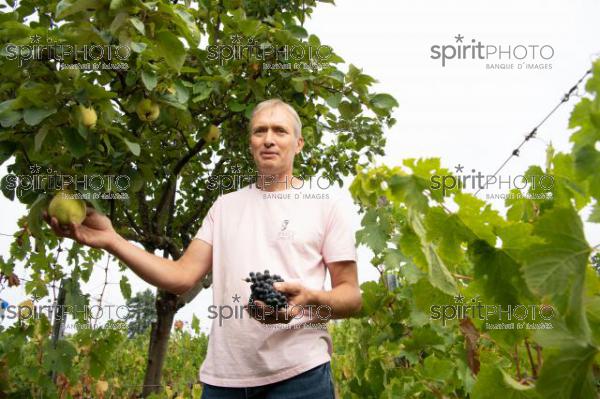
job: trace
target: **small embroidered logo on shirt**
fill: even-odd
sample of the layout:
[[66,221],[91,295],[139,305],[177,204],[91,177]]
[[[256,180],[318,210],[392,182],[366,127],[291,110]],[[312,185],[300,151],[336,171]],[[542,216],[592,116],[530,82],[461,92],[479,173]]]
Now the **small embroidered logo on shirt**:
[[293,239],[294,235],[293,231],[287,229],[289,224],[289,220],[287,220],[289,219],[283,220],[281,225],[281,229],[278,235],[279,239],[284,239],[282,240],[289,239]]

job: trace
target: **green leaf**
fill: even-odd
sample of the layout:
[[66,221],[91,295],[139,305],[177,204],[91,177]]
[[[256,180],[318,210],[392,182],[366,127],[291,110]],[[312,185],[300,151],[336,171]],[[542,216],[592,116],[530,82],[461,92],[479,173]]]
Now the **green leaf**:
[[96,9],[98,6],[98,2],[95,0],[60,0],[56,6],[55,16],[56,20],[60,20],[65,18],[76,13],[89,9]]
[[414,351],[418,353],[423,351],[436,349],[440,350],[444,350],[444,338],[433,329],[430,325],[426,325],[426,326],[414,328],[411,333],[410,337],[403,342],[407,351]]
[[387,296],[387,292],[383,286],[373,281],[369,281],[364,283],[360,286],[362,293],[362,307],[361,311],[363,315],[371,315],[376,312],[377,312],[386,296]]
[[572,154],[557,153],[552,160],[554,180],[553,201],[556,206],[566,207],[571,205],[572,199],[574,199],[578,210],[587,203],[587,195],[584,182],[579,179],[576,173]]
[[374,107],[389,110],[394,107],[398,107],[398,102],[394,98],[394,97],[388,94],[381,93],[376,95],[371,99],[371,103]]
[[508,251],[517,250],[522,250],[535,243],[541,243],[543,240],[533,235],[533,225],[529,223],[521,223],[519,222],[511,224],[498,228],[497,232],[499,237],[502,241],[502,248]]
[[114,36],[118,35],[118,32],[121,27],[127,22],[129,15],[126,11],[120,11],[115,17],[111,23],[111,24],[109,28],[109,32]]
[[0,144],[0,165],[4,164],[14,153],[17,147],[17,144],[13,142],[5,141],[1,141]]
[[122,138],[122,139],[128,148],[131,152],[133,154],[136,156],[139,156],[141,152],[141,148],[139,144],[137,143],[132,142],[123,137]]
[[23,114],[19,111],[11,109],[16,104],[16,100],[12,100],[7,100],[1,103],[0,104],[0,125],[3,127],[12,127],[16,125],[21,118]]
[[176,89],[175,97],[178,103],[183,104],[187,104],[188,101],[190,96],[190,92],[188,88],[185,84],[187,84],[187,82],[179,80],[178,80],[174,82],[175,91]]
[[194,313],[193,316],[191,326],[191,327],[197,335],[198,334],[200,333],[200,321],[196,316]]
[[175,8],[175,15],[176,17],[175,22],[180,28],[185,37],[188,42],[190,47],[194,48],[198,46],[200,41],[200,31],[193,17],[189,12],[184,9],[180,8]]
[[409,225],[404,225],[400,230],[401,235],[400,236],[399,244],[402,251],[407,256],[411,258],[414,264],[418,266],[423,270],[427,270],[427,260],[421,246],[421,242],[419,238]]
[[133,17],[128,19],[135,28],[139,32],[143,35],[145,35],[145,27],[143,22],[137,18]]
[[524,255],[525,259],[524,275],[528,285],[535,293],[553,295],[564,292],[568,289],[570,280],[576,275],[583,275],[587,262],[590,249],[585,239],[581,222],[576,212],[572,209],[558,208],[550,211],[543,215],[534,227],[534,234],[544,239],[544,243],[531,246]]
[[424,212],[427,208],[428,204],[428,200],[424,193],[428,186],[428,181],[413,175],[409,176],[394,174],[389,180],[389,186],[395,200],[401,202],[405,202],[407,206],[412,207],[419,211]]
[[42,126],[36,134],[34,138],[34,148],[37,153],[41,150],[43,142],[45,139],[49,131],[47,126]]
[[48,370],[52,370],[58,373],[67,373],[72,369],[73,363],[73,359],[77,354],[77,349],[72,343],[65,339],[61,339],[56,342],[56,348],[54,348],[52,341],[48,340],[45,341],[44,354],[43,359],[44,369]]
[[85,139],[79,134],[76,128],[62,128],[61,131],[65,140],[65,142],[68,148],[75,157],[79,157],[86,153],[87,148]]
[[428,356],[424,361],[423,366],[423,370],[422,372],[425,377],[431,380],[435,380],[443,382],[451,377],[453,373],[454,367],[453,362],[447,359],[441,359],[434,356]]
[[256,20],[248,19],[244,19],[239,22],[239,27],[242,34],[247,37],[254,36],[257,32],[260,26],[261,26],[261,22]]
[[198,25],[191,14],[183,6],[173,6],[159,3],[158,8],[161,12],[166,13],[165,17],[177,27],[177,31],[184,37],[191,48],[197,48],[200,41],[200,31]]
[[336,93],[326,98],[326,101],[329,106],[333,108],[337,108],[338,107],[340,103],[342,98],[342,94],[340,93]]
[[[202,101],[208,98],[212,92],[213,86],[207,82],[201,81],[194,84],[192,90],[192,94],[196,96],[191,101],[195,103],[201,101]],[[240,112],[246,107],[243,104],[241,110],[231,109],[235,112]],[[239,104],[232,100],[228,104]]]
[[42,214],[45,210],[49,202],[49,198],[46,197],[46,195],[42,194],[35,201],[32,205],[29,211],[27,219],[29,229],[34,237],[38,239],[45,240],[45,235],[43,234],[42,227],[43,219]]
[[246,106],[245,104],[241,104],[232,100],[232,101],[229,102],[228,105],[231,111],[236,112],[241,112],[245,110]]
[[146,43],[140,42],[136,42],[132,41],[131,43],[130,41],[130,46],[133,51],[137,53],[141,53],[146,49],[147,45]]
[[342,117],[347,119],[351,119],[355,116],[360,113],[361,109],[360,110],[360,105],[346,101],[343,101],[339,104],[338,109]]
[[589,216],[588,221],[594,223],[600,223],[600,206],[598,202],[596,203],[595,203]]
[[304,80],[303,78],[295,77],[291,80],[292,87],[298,92],[303,92],[304,90]]
[[598,352],[597,348],[591,345],[585,345],[581,346],[571,346],[563,347],[557,352],[545,357],[539,379],[536,385],[536,389],[542,397],[546,398],[561,399],[584,398],[593,398],[597,396],[597,393],[592,372],[592,366],[594,362],[594,358]]
[[503,227],[507,224],[502,217],[488,204],[470,194],[459,192],[454,195],[454,200],[459,206],[458,215],[460,219],[471,231],[475,236],[486,241],[492,246],[496,246],[497,238],[495,232],[496,229]]
[[462,223],[456,214],[450,214],[440,207],[428,208],[424,222],[426,227],[427,235],[427,239],[437,245],[440,255],[446,262],[459,263],[463,258],[463,254],[462,243],[471,241],[475,238]]
[[124,299],[130,299],[132,291],[131,286],[126,276],[124,275],[123,274],[119,283],[122,295],[123,294]]
[[[520,384],[493,363],[488,364],[484,364],[480,372],[477,377],[477,381],[474,387],[472,394],[472,399],[495,399],[499,398],[508,399],[530,399],[539,398],[539,396],[532,386],[527,386]],[[558,377],[554,379],[560,380]]]
[[369,209],[363,218],[362,222],[363,228],[355,234],[359,243],[364,243],[376,254],[383,252],[386,247],[390,228],[384,223],[382,221],[380,213],[375,209]]
[[423,251],[429,267],[428,272],[431,284],[445,293],[451,295],[458,293],[456,282],[449,271],[447,266],[443,261],[439,255],[438,249],[436,245],[428,240],[426,230],[422,218],[422,216],[412,209],[409,209],[409,222],[414,231],[420,239]]
[[184,63],[186,54],[185,49],[179,38],[169,31],[163,30],[157,33],[156,36],[158,43],[158,49],[161,55],[162,55],[169,66],[179,72]]
[[125,5],[126,1],[127,0],[111,0],[111,2],[109,8],[111,11],[115,11],[121,8]]
[[565,316],[569,329],[576,335],[586,338],[591,334],[585,316],[582,291],[584,286],[585,272],[588,263],[590,248],[584,236],[582,223],[577,213],[571,208],[554,208],[547,212],[535,223],[533,234],[544,240],[544,244],[535,244],[527,248],[523,253],[525,281],[531,290],[538,295],[548,295],[557,302],[559,312]]
[[144,85],[148,91],[151,91],[156,87],[157,83],[157,77],[155,73],[146,71],[147,70],[143,70],[141,74],[142,80],[144,84]]
[[334,79],[338,82],[344,84],[345,80],[345,74],[342,72],[336,69],[330,73],[330,77]]
[[66,308],[73,317],[75,319],[85,322],[85,313],[83,310],[88,304],[89,298],[89,294],[83,294],[79,282],[79,277],[75,271],[72,276],[63,280],[66,294],[65,302]]
[[43,120],[50,115],[54,114],[58,110],[54,109],[30,108],[26,108],[23,113],[23,118],[26,124],[31,125],[29,126],[34,126],[38,124]]

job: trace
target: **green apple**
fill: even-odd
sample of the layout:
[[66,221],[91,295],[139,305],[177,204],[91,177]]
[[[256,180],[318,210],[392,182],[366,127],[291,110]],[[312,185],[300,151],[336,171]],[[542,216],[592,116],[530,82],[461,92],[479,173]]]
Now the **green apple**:
[[68,77],[72,79],[76,79],[78,78],[80,74],[80,70],[77,68],[70,69],[72,68],[68,69],[66,69],[66,73]]
[[136,112],[140,120],[144,121],[153,122],[158,118],[160,113],[160,106],[149,99],[143,99],[138,103],[136,108]]
[[93,107],[89,107],[89,108],[82,105],[80,105],[79,108],[80,119],[84,126],[88,128],[94,128],[96,124],[97,120],[97,116],[96,112]]
[[74,193],[66,190],[62,190],[55,195],[48,206],[48,213],[51,217],[55,217],[61,225],[67,225],[71,223],[81,224],[86,216],[86,202],[80,199],[74,198]]
[[211,125],[208,132],[205,137],[205,140],[210,144],[214,143],[218,141],[220,136],[220,128],[214,125]]

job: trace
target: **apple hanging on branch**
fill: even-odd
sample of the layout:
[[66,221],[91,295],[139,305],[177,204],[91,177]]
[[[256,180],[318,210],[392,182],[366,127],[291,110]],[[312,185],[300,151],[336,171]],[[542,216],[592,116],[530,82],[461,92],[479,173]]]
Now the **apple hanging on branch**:
[[82,123],[86,128],[94,128],[96,124],[97,120],[97,114],[93,107],[86,107],[82,105],[79,105],[79,116]]
[[146,98],[139,101],[136,107],[136,112],[140,120],[147,122],[153,122],[159,117],[160,113],[160,108],[158,104],[147,98]]
[[205,136],[205,139],[208,144],[212,144],[218,142],[220,135],[220,128],[214,125],[210,125],[210,127],[208,131]]

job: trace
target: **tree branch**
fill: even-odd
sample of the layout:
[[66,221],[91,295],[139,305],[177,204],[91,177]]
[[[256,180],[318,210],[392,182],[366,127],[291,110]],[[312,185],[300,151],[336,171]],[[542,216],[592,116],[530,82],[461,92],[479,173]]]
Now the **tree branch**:
[[136,232],[138,235],[142,236],[144,235],[142,230],[140,229],[135,220],[131,214],[127,209],[124,209],[125,214],[131,226]]
[[[190,243],[189,235],[189,231],[192,225],[196,222],[198,217],[202,214],[208,205],[208,201],[210,197],[206,192],[202,200],[201,205],[195,208],[195,209],[186,222],[183,223],[180,229],[182,240],[185,248]],[[225,156],[218,161],[213,170],[209,179],[215,176],[218,171],[220,171],[226,159]]]
[[[157,205],[155,214],[152,219],[152,225],[157,229],[153,231],[158,234],[160,230],[158,225],[158,221],[167,208],[166,206],[170,196],[171,190],[174,190],[178,176],[187,163],[203,149],[206,142],[203,137],[175,164],[162,192]],[[212,121],[212,124],[217,125],[221,124],[225,120],[231,117],[233,113],[229,112],[219,118]]]
[[532,355],[530,346],[528,341],[526,337],[525,339],[525,343],[529,360],[530,362],[532,373],[533,378],[537,378],[537,369],[535,364],[534,363]]
[[138,201],[138,205],[140,213],[140,219],[143,227],[145,231],[151,231],[149,221],[148,209],[146,201],[145,188],[143,185],[140,190],[136,193]]
[[[172,194],[176,185],[176,181],[180,172],[187,163],[196,155],[200,152],[206,142],[202,137],[194,146],[194,147],[185,154],[175,165],[171,174],[168,179],[165,187],[158,202],[155,213],[152,220],[152,224],[158,228],[157,223],[159,219],[164,213],[166,209],[167,202]],[[156,232],[158,232],[157,228]]]

